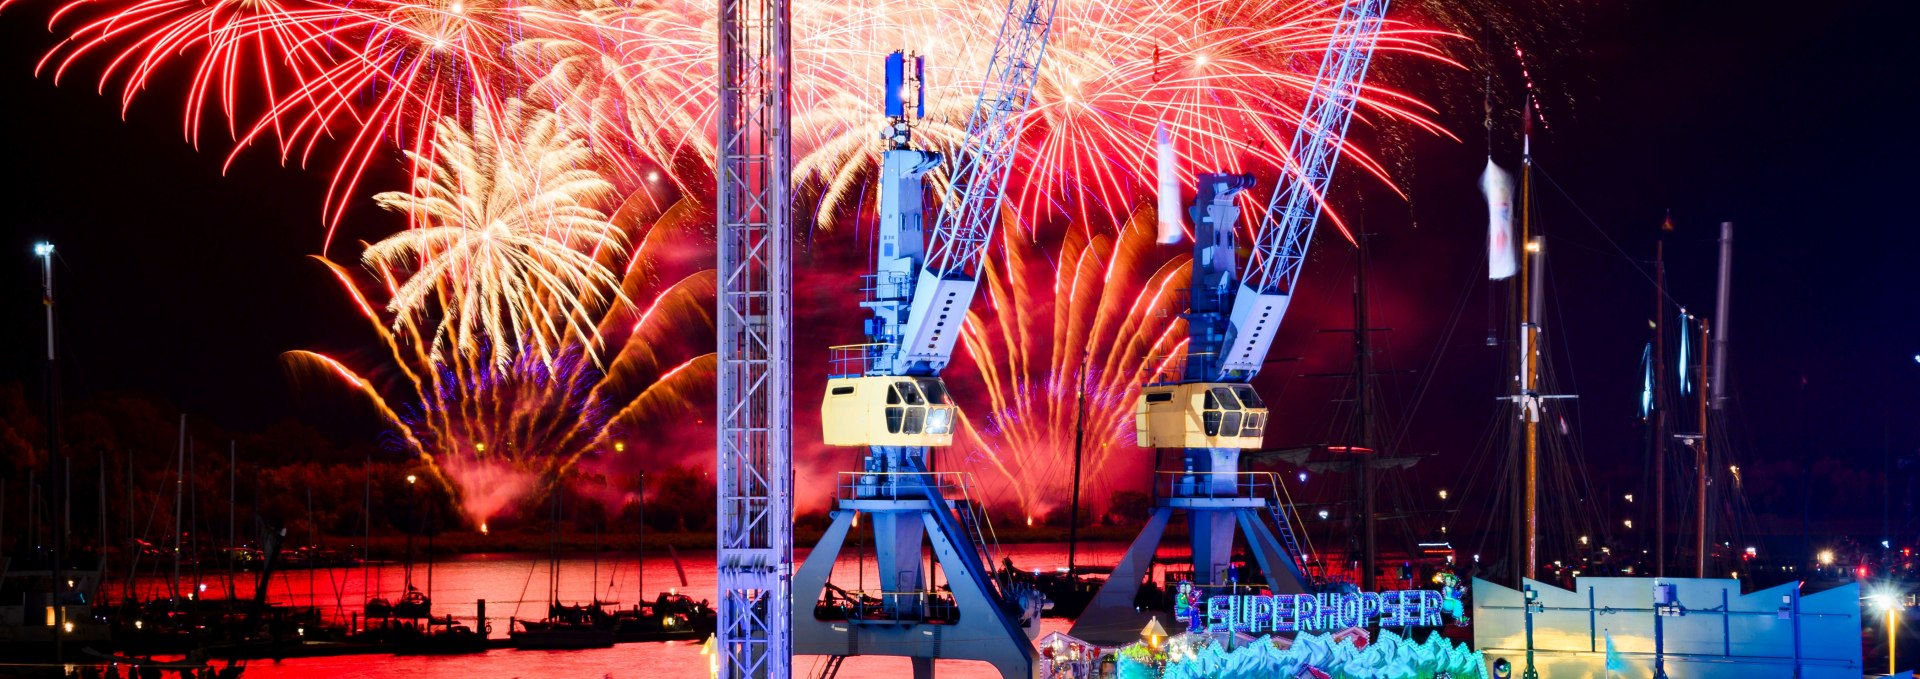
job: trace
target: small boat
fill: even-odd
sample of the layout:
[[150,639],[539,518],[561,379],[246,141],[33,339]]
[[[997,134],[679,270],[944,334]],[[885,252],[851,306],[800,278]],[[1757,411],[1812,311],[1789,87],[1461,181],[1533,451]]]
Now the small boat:
[[423,593],[410,587],[400,601],[392,606],[393,617],[406,618],[427,618],[431,616],[431,600]]
[[612,647],[617,640],[614,628],[596,626],[587,607],[576,606],[572,607],[556,606],[556,610],[563,613],[542,621],[527,621],[510,618],[509,638],[513,647],[519,650],[565,650]]
[[440,655],[484,652],[490,646],[485,632],[477,631],[463,623],[454,621],[449,615],[438,618],[429,618],[427,625],[419,635],[405,638],[396,644],[395,653],[402,655]]
[[617,640],[623,642],[682,640],[701,640],[712,634],[716,628],[717,615],[706,601],[697,601],[686,595],[674,593],[660,593],[654,602],[625,609],[606,609],[603,602],[600,608],[601,624],[614,630]]

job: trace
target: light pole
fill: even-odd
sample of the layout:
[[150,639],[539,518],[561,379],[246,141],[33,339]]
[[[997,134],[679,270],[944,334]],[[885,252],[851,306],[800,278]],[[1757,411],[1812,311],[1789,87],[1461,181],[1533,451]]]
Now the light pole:
[[63,479],[68,472],[62,472],[64,459],[59,454],[59,434],[57,404],[57,383],[53,276],[51,258],[55,247],[49,242],[41,241],[34,244],[33,253],[43,261],[43,304],[45,311],[46,341],[46,404],[48,461],[54,465],[50,475],[59,500],[53,505],[62,512],[62,523],[54,532],[51,567],[53,574],[53,603],[56,614],[55,643],[56,661],[64,661],[64,635],[68,627],[65,608],[66,591],[61,587],[65,580],[62,564],[66,542],[69,515],[66,510],[68,487]]
[[1522,675],[1524,679],[1538,679],[1538,675],[1535,665],[1534,640],[1534,613],[1538,604],[1538,593],[1533,586],[1529,585],[1523,589],[1524,595],[1524,614],[1526,642],[1526,665]]
[[1888,675],[1897,674],[1896,666],[1897,652],[1897,627],[1898,621],[1897,614],[1901,608],[1898,593],[1889,591],[1879,593],[1872,596],[1874,603],[1885,612],[1886,620],[1887,638],[1889,646]]

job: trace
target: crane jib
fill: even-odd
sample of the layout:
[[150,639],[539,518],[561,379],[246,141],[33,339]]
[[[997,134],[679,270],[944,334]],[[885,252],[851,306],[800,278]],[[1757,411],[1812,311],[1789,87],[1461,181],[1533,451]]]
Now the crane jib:
[[1346,132],[1359,101],[1370,60],[1384,22],[1390,0],[1347,0],[1301,116],[1301,123],[1289,148],[1288,166],[1281,177],[1258,226],[1251,260],[1234,294],[1224,343],[1213,347],[1190,345],[1189,356],[1199,351],[1221,351],[1220,379],[1235,378],[1248,381],[1259,370],[1293,293],[1324,204],[1325,193],[1344,147]]
[[1031,104],[1033,89],[1043,60],[1057,0],[1010,0],[979,97],[968,118],[966,133],[956,153],[939,214],[927,242],[925,264],[916,279],[912,307],[891,363],[894,374],[937,374],[950,361],[959,332],[976,291],[980,267],[1001,215],[1001,208],[1024,117]]

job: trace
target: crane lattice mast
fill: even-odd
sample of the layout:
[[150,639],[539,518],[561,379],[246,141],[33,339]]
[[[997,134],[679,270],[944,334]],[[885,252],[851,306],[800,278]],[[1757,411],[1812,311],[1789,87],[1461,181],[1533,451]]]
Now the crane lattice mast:
[[791,436],[792,367],[791,222],[791,152],[789,134],[790,34],[787,0],[720,0],[717,181],[718,299],[717,441],[718,623],[715,651],[719,676],[783,679],[791,674],[792,479]]

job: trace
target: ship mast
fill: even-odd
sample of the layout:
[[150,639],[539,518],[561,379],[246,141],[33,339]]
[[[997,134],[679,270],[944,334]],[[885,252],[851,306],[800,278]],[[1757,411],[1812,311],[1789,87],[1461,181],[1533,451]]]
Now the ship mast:
[[1651,455],[1655,476],[1654,500],[1655,504],[1654,520],[1651,529],[1655,545],[1654,577],[1665,577],[1666,555],[1666,461],[1667,442],[1666,421],[1666,369],[1664,324],[1666,316],[1664,249],[1664,234],[1671,230],[1671,218],[1663,222],[1659,238],[1656,242],[1655,273],[1655,313],[1653,317],[1653,401],[1650,416],[1652,420]]
[[1523,108],[1523,151],[1519,206],[1521,231],[1521,241],[1525,244],[1526,256],[1522,259],[1519,273],[1522,317],[1519,332],[1519,364],[1520,392],[1515,399],[1523,431],[1523,502],[1521,510],[1524,548],[1521,555],[1525,562],[1519,572],[1527,579],[1537,578],[1538,548],[1538,392],[1538,314],[1540,302],[1539,267],[1542,255],[1541,241],[1531,233],[1530,202],[1532,160],[1530,147],[1531,127],[1531,102]]

